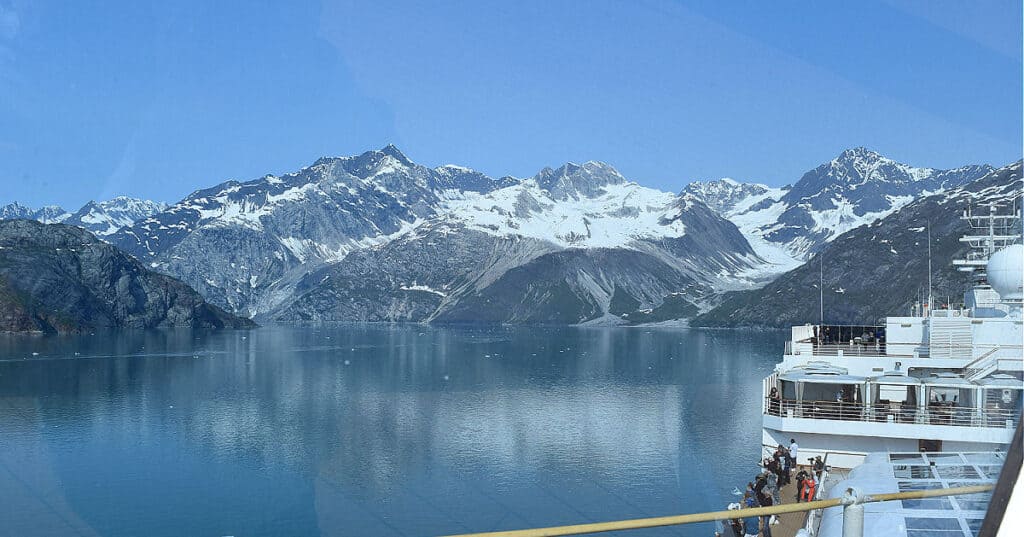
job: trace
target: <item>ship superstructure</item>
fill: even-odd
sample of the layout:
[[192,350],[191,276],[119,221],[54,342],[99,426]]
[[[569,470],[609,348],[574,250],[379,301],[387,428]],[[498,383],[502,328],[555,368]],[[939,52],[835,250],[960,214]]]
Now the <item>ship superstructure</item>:
[[793,327],[782,361],[763,382],[763,444],[768,451],[795,438],[800,446],[799,462],[821,454],[834,467],[853,468],[870,452],[960,452],[997,451],[1009,444],[1021,415],[1024,369],[1024,323],[1021,312],[1024,295],[1024,248],[1021,244],[1021,213],[1001,214],[993,207],[981,214],[963,213],[969,232],[960,240],[970,248],[966,256],[953,264],[972,276],[972,284],[961,304],[935,306],[930,296],[915,304],[909,315],[888,317],[880,324],[859,326],[819,324]]

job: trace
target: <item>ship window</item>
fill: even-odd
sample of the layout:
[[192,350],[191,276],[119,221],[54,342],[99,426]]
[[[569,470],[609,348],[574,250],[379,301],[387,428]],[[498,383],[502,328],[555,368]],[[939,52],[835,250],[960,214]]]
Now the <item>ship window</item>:
[[981,465],[977,467],[980,471],[984,473],[986,478],[994,480],[998,480],[1002,467],[1003,466],[997,465]]
[[936,489],[943,488],[942,482],[937,481],[898,481],[898,487],[900,492],[923,490]]
[[894,465],[893,468],[894,477],[898,479],[934,479],[935,477],[932,472],[931,467],[926,465]]
[[954,518],[927,518],[919,517],[911,518],[909,517],[905,519],[906,528],[908,537],[926,537],[955,536],[959,537],[963,535],[962,529],[958,519]]
[[891,462],[904,461],[911,462],[915,462],[919,463],[923,461],[923,456],[918,453],[892,453],[888,456]]
[[[991,501],[991,492],[974,494],[951,496],[956,502],[960,510],[971,511],[986,511]],[[950,482],[948,487],[961,487],[981,484],[978,482]]]
[[984,494],[975,494],[973,495],[969,495],[953,496],[960,509],[966,511],[986,511],[991,500],[991,496]]
[[780,384],[782,384],[782,391],[781,398],[789,400],[797,400],[796,382],[784,381]]
[[968,453],[963,455],[968,462],[977,464],[996,465],[1001,466],[1004,462],[1002,457],[997,453]]
[[963,458],[957,453],[930,453],[926,456],[928,460],[938,465],[963,464]]
[[860,391],[860,387],[854,384],[827,384],[804,382],[803,401],[839,401],[852,403],[861,401]]
[[941,479],[980,479],[981,475],[971,466],[949,465],[951,466],[936,466],[936,470]]
[[939,497],[935,498],[907,499],[901,501],[903,509],[926,510],[948,510],[952,508],[952,505],[948,498],[944,497]]

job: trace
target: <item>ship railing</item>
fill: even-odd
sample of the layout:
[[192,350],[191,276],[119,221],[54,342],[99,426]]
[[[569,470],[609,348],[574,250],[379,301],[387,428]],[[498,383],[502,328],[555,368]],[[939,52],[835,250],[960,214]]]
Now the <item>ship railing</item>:
[[[825,493],[825,484],[831,469],[828,464],[829,454],[827,451],[823,461],[822,469],[816,473],[815,479],[816,483],[814,497],[810,500],[821,500]],[[804,528],[808,535],[814,535],[816,531],[816,527],[820,524],[820,519],[825,509],[819,509],[817,510],[809,511],[805,520]]]
[[[887,357],[887,348],[885,342],[860,343],[841,343],[819,344],[812,341],[802,341],[794,342],[790,340],[785,342],[784,355],[793,355],[809,354],[813,356],[824,356]],[[928,356],[928,349],[925,345],[914,350],[920,356]]]
[[887,403],[868,404],[842,401],[819,401],[776,399],[768,397],[764,404],[767,415],[788,418],[908,424],[995,428],[1014,428],[1020,417],[1020,411],[1016,409],[996,408],[979,409],[971,407],[959,407],[942,404],[931,404],[925,407],[909,405],[894,405]]
[[760,517],[812,511],[839,507],[843,507],[843,536],[864,537],[864,504],[868,503],[986,493],[995,490],[996,484],[977,485],[887,493],[866,494],[858,488],[848,488],[842,497],[805,502],[780,504],[771,506],[636,519],[584,523],[571,525],[453,535],[448,537],[551,537],[589,534],[713,522],[732,519]]
[[881,343],[859,344],[813,344],[811,351],[813,356],[860,356],[881,357],[886,356],[886,343]]

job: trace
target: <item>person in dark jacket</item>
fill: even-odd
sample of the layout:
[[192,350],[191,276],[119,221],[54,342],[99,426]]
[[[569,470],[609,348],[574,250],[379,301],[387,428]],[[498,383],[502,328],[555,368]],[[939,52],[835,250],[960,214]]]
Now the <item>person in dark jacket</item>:
[[815,473],[820,477],[821,473],[825,468],[824,461],[820,455],[816,456],[813,462],[813,468]]
[[[760,533],[760,521],[758,516],[747,516],[743,518],[744,536],[747,537],[758,537]],[[756,499],[753,496],[745,497],[745,507],[749,509],[757,507]]]
[[[721,529],[716,532],[716,537],[743,537],[743,530],[742,521],[738,518],[734,519],[720,520]],[[739,503],[732,503],[727,506],[727,510],[737,510],[741,507]]]
[[[760,519],[761,537],[772,537],[770,524],[771,520],[771,516],[761,516]],[[773,505],[773,497],[769,494],[763,494],[761,498],[761,507],[769,507]]]
[[805,481],[811,478],[806,470],[800,469],[796,476],[797,502],[801,502],[801,497],[805,487]]

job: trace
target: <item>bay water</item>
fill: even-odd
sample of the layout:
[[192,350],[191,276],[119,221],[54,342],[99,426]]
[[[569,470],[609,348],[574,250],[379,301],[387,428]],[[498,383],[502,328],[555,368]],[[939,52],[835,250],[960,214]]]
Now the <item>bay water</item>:
[[[247,331],[128,331],[54,337],[0,336],[0,536],[416,536],[513,529],[722,510],[757,472],[760,440],[761,380],[781,357],[785,333],[752,331],[711,331],[677,328],[440,327],[415,325],[335,325],[327,326],[270,326]],[[714,535],[710,524],[622,533],[629,536]]]

